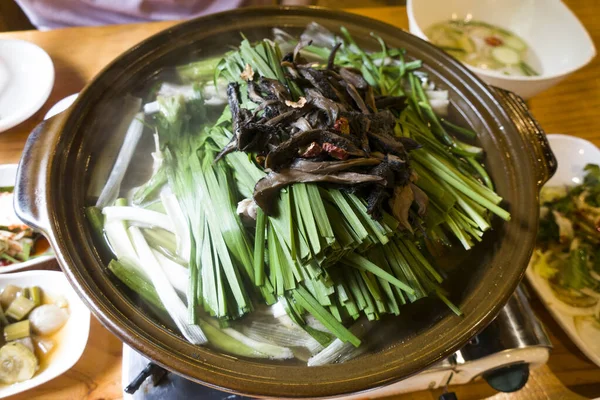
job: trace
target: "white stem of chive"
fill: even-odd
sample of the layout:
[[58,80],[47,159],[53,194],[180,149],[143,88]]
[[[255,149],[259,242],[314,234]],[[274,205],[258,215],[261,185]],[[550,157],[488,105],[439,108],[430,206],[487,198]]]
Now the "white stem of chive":
[[139,141],[142,135],[144,127],[143,123],[144,113],[137,113],[133,119],[126,133],[124,141],[108,179],[97,201],[96,206],[100,208],[112,203],[118,196],[121,184]]
[[178,256],[187,261],[189,260],[191,250],[190,231],[185,216],[182,211],[176,196],[173,194],[167,194],[162,192],[160,196],[164,207],[173,224],[177,241],[177,250]]
[[193,344],[205,344],[207,340],[199,325],[188,325],[188,312],[186,306],[173,287],[164,271],[138,227],[132,226],[129,230],[133,243],[140,260],[156,291],[162,303],[184,337]]
[[107,222],[116,221],[128,221],[130,224],[161,228],[173,233],[176,233],[173,223],[167,214],[141,208],[128,206],[111,206],[103,208],[102,212],[106,216]]

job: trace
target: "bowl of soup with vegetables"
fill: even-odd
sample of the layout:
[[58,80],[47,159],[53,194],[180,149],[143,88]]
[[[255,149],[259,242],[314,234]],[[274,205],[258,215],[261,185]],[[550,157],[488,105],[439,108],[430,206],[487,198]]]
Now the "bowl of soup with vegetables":
[[588,64],[596,55],[595,47],[588,33],[574,14],[560,1],[545,0],[526,2],[518,0],[497,1],[453,0],[449,1],[431,0],[407,0],[407,7],[410,32],[415,35],[436,45],[465,64],[487,83],[516,93],[525,98],[529,98],[557,84],[568,75]]

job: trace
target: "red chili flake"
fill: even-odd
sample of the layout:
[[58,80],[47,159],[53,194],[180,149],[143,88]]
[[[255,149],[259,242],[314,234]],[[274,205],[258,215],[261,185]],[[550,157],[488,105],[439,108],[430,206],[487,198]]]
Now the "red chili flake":
[[493,36],[489,36],[484,39],[487,44],[493,47],[497,47],[498,46],[503,45],[503,40],[497,37]]
[[311,144],[306,147],[299,150],[300,157],[306,158],[310,158],[315,157],[322,153],[323,149],[317,142],[312,142]]
[[334,126],[333,128],[337,131],[344,134],[350,134],[350,128],[348,119],[344,117],[340,117],[335,121]]
[[323,150],[327,152],[330,156],[339,160],[343,160],[347,159],[349,155],[345,150],[330,143],[326,142],[324,142],[322,148],[323,146]]

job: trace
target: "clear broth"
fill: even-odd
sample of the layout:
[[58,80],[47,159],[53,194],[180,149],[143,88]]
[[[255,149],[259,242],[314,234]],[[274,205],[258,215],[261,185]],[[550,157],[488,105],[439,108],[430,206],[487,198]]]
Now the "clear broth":
[[538,76],[542,71],[540,63],[534,52],[523,39],[511,31],[480,21],[449,20],[432,25],[425,32],[430,41],[464,63],[479,68],[493,70],[505,75],[514,76]]

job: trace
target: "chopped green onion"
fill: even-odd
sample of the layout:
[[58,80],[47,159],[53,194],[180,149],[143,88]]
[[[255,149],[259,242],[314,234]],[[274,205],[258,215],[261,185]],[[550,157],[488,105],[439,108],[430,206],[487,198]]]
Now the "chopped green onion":
[[8,342],[25,338],[29,337],[31,335],[30,320],[24,320],[19,322],[18,322],[5,326],[3,331],[4,335],[4,340]]
[[440,123],[456,133],[458,133],[470,139],[474,139],[478,136],[477,135],[474,131],[458,126],[443,118],[439,120],[442,122]]
[[267,219],[264,213],[261,209],[257,209],[257,215],[255,231],[254,263],[254,280],[257,285],[260,286],[264,285],[265,278],[264,265],[265,239],[265,235]]
[[97,238],[102,238],[104,234],[103,230],[104,226],[104,216],[99,208],[92,206],[85,208],[85,213],[88,221],[91,225],[93,231]]
[[0,327],[2,327],[8,325],[9,323],[1,306],[0,307]]
[[26,317],[29,313],[35,306],[34,302],[26,297],[22,295],[16,297],[9,306],[6,311],[6,316],[11,318],[17,321],[19,321]]
[[370,272],[379,277],[385,280],[391,284],[397,287],[410,294],[414,294],[415,293],[413,289],[405,283],[379,267],[360,255],[355,254],[351,256],[346,256],[342,261],[346,264],[357,269]]
[[304,287],[300,286],[292,292],[293,297],[302,307],[306,309],[326,327],[330,331],[338,338],[345,342],[348,341],[356,347],[360,345],[361,341],[333,317],[328,311],[324,309]]
[[35,307],[36,307],[42,304],[42,293],[41,289],[37,286],[34,286],[29,288],[29,293],[28,298],[33,302]]

